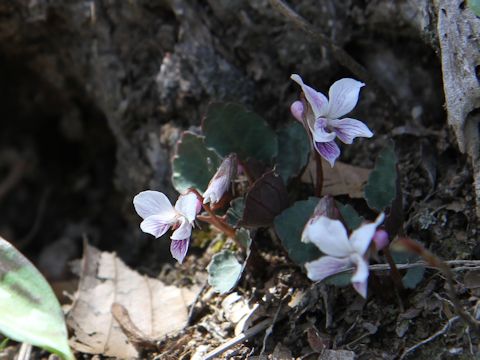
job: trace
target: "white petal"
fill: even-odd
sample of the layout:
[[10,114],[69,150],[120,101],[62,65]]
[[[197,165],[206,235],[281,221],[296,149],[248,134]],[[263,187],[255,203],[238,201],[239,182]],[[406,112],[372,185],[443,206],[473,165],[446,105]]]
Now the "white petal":
[[365,281],[361,282],[353,282],[352,285],[357,292],[365,299],[367,298],[368,282],[369,281]]
[[345,78],[337,81],[329,88],[329,105],[326,117],[333,119],[337,119],[350,112],[356,105],[358,100],[360,88],[364,86],[365,84],[350,78]]
[[363,255],[368,248],[372,240],[376,230],[376,228],[383,222],[384,216],[382,212],[377,218],[374,223],[370,223],[363,225],[351,233],[350,240],[351,244],[357,254]]
[[167,221],[160,215],[153,215],[146,218],[140,225],[141,230],[154,236],[158,238],[167,232],[171,225],[171,223]]
[[189,239],[191,235],[192,229],[192,225],[188,222],[186,218],[182,217],[180,220],[180,225],[172,234],[171,239],[174,240],[180,240]]
[[166,219],[175,217],[176,214],[174,209],[167,197],[163,193],[149,190],[150,191],[144,191],[138,194],[134,197],[133,202],[136,212],[144,219],[152,215],[162,215]]
[[315,123],[312,135],[315,142],[319,142],[323,143],[325,142],[329,142],[335,139],[337,133],[333,132],[328,132],[327,129],[327,119],[322,118],[318,118],[315,122]]
[[307,224],[302,235],[302,240],[306,242],[309,241],[313,243],[325,254],[336,257],[345,257],[350,255],[353,250],[347,236],[347,232],[341,221],[330,219],[324,216],[320,216]]
[[355,254],[350,257],[351,263],[352,261],[355,265],[356,269],[351,279],[351,283],[358,282],[363,282],[367,280],[369,275],[368,264],[363,257],[357,254]]
[[316,118],[321,116],[327,112],[328,108],[328,101],[326,97],[321,93],[312,88],[304,83],[301,77],[297,74],[292,74],[291,79],[301,86],[304,94],[314,113]]
[[195,220],[196,215],[200,209],[199,204],[200,203],[197,197],[193,192],[189,192],[188,194],[180,195],[175,205],[175,209],[187,219],[190,224]]
[[328,256],[324,256],[319,259],[305,264],[306,269],[308,278],[314,281],[320,281],[330,276],[341,272],[350,268],[352,264],[351,263],[348,258],[339,258]]
[[336,134],[339,139],[346,144],[352,144],[354,139],[357,137],[364,137],[369,138],[373,136],[373,134],[367,126],[362,122],[358,120],[349,118],[346,118],[338,120],[330,120],[329,125],[333,127]]

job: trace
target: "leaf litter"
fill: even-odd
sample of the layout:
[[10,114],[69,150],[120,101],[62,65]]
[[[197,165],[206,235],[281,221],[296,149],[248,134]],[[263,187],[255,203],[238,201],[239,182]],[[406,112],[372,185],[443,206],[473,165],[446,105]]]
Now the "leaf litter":
[[[75,295],[73,304],[67,316],[67,323],[74,333],[69,344],[77,351],[90,354],[98,354],[120,358],[138,358],[140,354],[135,345],[143,343],[150,343],[154,340],[160,340],[168,335],[174,335],[185,327],[188,321],[188,308],[193,301],[198,290],[194,287],[190,288],[182,288],[170,285],[165,285],[162,281],[142,275],[126,266],[114,253],[102,252],[87,244],[84,251],[78,291]],[[121,325],[112,314],[112,306],[117,319],[123,319]],[[145,336],[145,339],[134,339],[131,332],[138,337]],[[123,330],[130,325],[130,331]]]

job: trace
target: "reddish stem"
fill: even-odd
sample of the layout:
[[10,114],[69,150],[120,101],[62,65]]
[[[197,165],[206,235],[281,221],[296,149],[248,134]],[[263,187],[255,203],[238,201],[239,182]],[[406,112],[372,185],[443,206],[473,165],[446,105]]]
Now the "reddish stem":
[[243,247],[236,239],[235,235],[236,235],[235,231],[232,227],[227,224],[213,212],[208,204],[203,204],[203,196],[195,189],[188,190],[196,195],[198,200],[201,202],[203,208],[209,215],[209,217],[201,216],[197,216],[198,219],[209,223],[213,225],[226,234],[226,235],[235,240],[236,243]]
[[322,159],[319,153],[315,150],[313,150],[315,158],[316,168],[316,173],[315,192],[315,196],[320,197],[322,193],[323,183],[323,174]]

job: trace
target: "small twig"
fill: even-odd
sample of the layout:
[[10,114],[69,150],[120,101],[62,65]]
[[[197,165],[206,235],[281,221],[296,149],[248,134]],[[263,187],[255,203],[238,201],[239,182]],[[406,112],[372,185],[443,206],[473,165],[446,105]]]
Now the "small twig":
[[193,317],[195,313],[194,308],[195,310],[196,303],[199,301],[200,297],[205,289],[206,289],[208,285],[208,281],[205,281],[205,282],[201,288],[198,292],[190,307],[188,316],[187,325],[188,326],[192,325],[193,321]]
[[263,339],[262,348],[260,353],[260,357],[262,357],[264,353],[266,347],[266,343],[268,338],[271,334],[273,332],[273,328],[279,316],[282,306],[283,302],[281,302],[278,307],[276,311],[273,319],[271,325],[267,328]]
[[29,360],[31,359],[32,345],[26,343],[22,343],[20,347],[20,349],[16,358],[16,360]]
[[464,322],[473,328],[478,331],[480,328],[480,323],[468,313],[464,310],[456,294],[454,284],[453,274],[448,265],[439,258],[424,247],[419,243],[409,238],[400,238],[397,242],[398,246],[402,247],[420,256],[428,263],[432,266],[438,268],[443,274],[446,280],[446,284],[447,292],[454,306],[455,312],[461,317]]
[[434,340],[441,335],[445,334],[450,328],[452,324],[460,318],[460,316],[456,316],[449,319],[449,320],[442,328],[431,336],[424,340],[405,350],[400,357],[399,360],[403,359],[420,347]]
[[210,352],[206,354],[203,360],[209,360],[217,358],[221,354],[228,349],[233,347],[254,336],[268,328],[272,323],[272,319],[268,318],[255,325],[247,330],[243,333],[231,339]]
[[339,63],[347,68],[356,76],[366,82],[372,83],[376,83],[374,79],[368,74],[364,67],[343,49],[335,44],[329,37],[313,26],[282,0],[270,0],[270,4],[280,13],[286,17],[293,24],[300,29],[318,40],[332,51],[332,54]]
[[140,353],[148,349],[153,350],[157,350],[157,340],[147,335],[140,330],[133,322],[130,317],[127,309],[122,305],[118,303],[113,303],[111,307],[111,311],[112,315],[119,324],[123,332],[131,343]]

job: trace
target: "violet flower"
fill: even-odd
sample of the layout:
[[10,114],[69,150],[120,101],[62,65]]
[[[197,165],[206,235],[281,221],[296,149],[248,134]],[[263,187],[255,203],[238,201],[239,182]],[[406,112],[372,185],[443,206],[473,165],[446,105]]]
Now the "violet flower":
[[355,268],[351,281],[354,288],[362,297],[366,298],[369,272],[368,267],[368,260],[365,256],[378,226],[383,222],[384,215],[382,212],[374,222],[362,225],[348,236],[347,231],[342,223],[338,220],[333,220],[325,216],[313,217],[306,225],[302,235],[302,242],[312,242],[326,255],[314,261],[306,263],[307,276],[313,281],[320,281],[332,275],[336,274],[353,267]]
[[229,188],[231,182],[236,170],[237,165],[236,160],[236,154],[231,154],[225,158],[219,167],[217,171],[210,181],[208,186],[206,190],[203,195],[204,198],[203,203],[206,204],[209,202],[212,204],[218,203],[225,193]]
[[298,120],[303,123],[305,127],[311,134],[313,146],[320,155],[329,162],[332,167],[340,154],[340,150],[334,139],[337,137],[346,144],[352,144],[354,138],[359,137],[365,137],[369,138],[374,135],[367,126],[361,121],[351,118],[340,118],[353,110],[357,103],[360,90],[365,84],[350,78],[344,78],[333,83],[329,90],[329,100],[326,96],[305,84],[300,76],[296,74],[292,74],[291,79],[301,86],[306,102],[296,101],[291,105],[291,111],[293,116]]
[[144,191],[135,196],[133,202],[136,212],[144,219],[140,225],[141,230],[158,238],[167,232],[170,227],[175,229],[171,236],[171,245],[170,249],[173,257],[180,263],[182,263],[188,249],[191,233],[195,218],[201,208],[200,202],[195,194],[190,192],[179,196],[174,208],[169,200],[163,193],[149,190],[150,191]]

